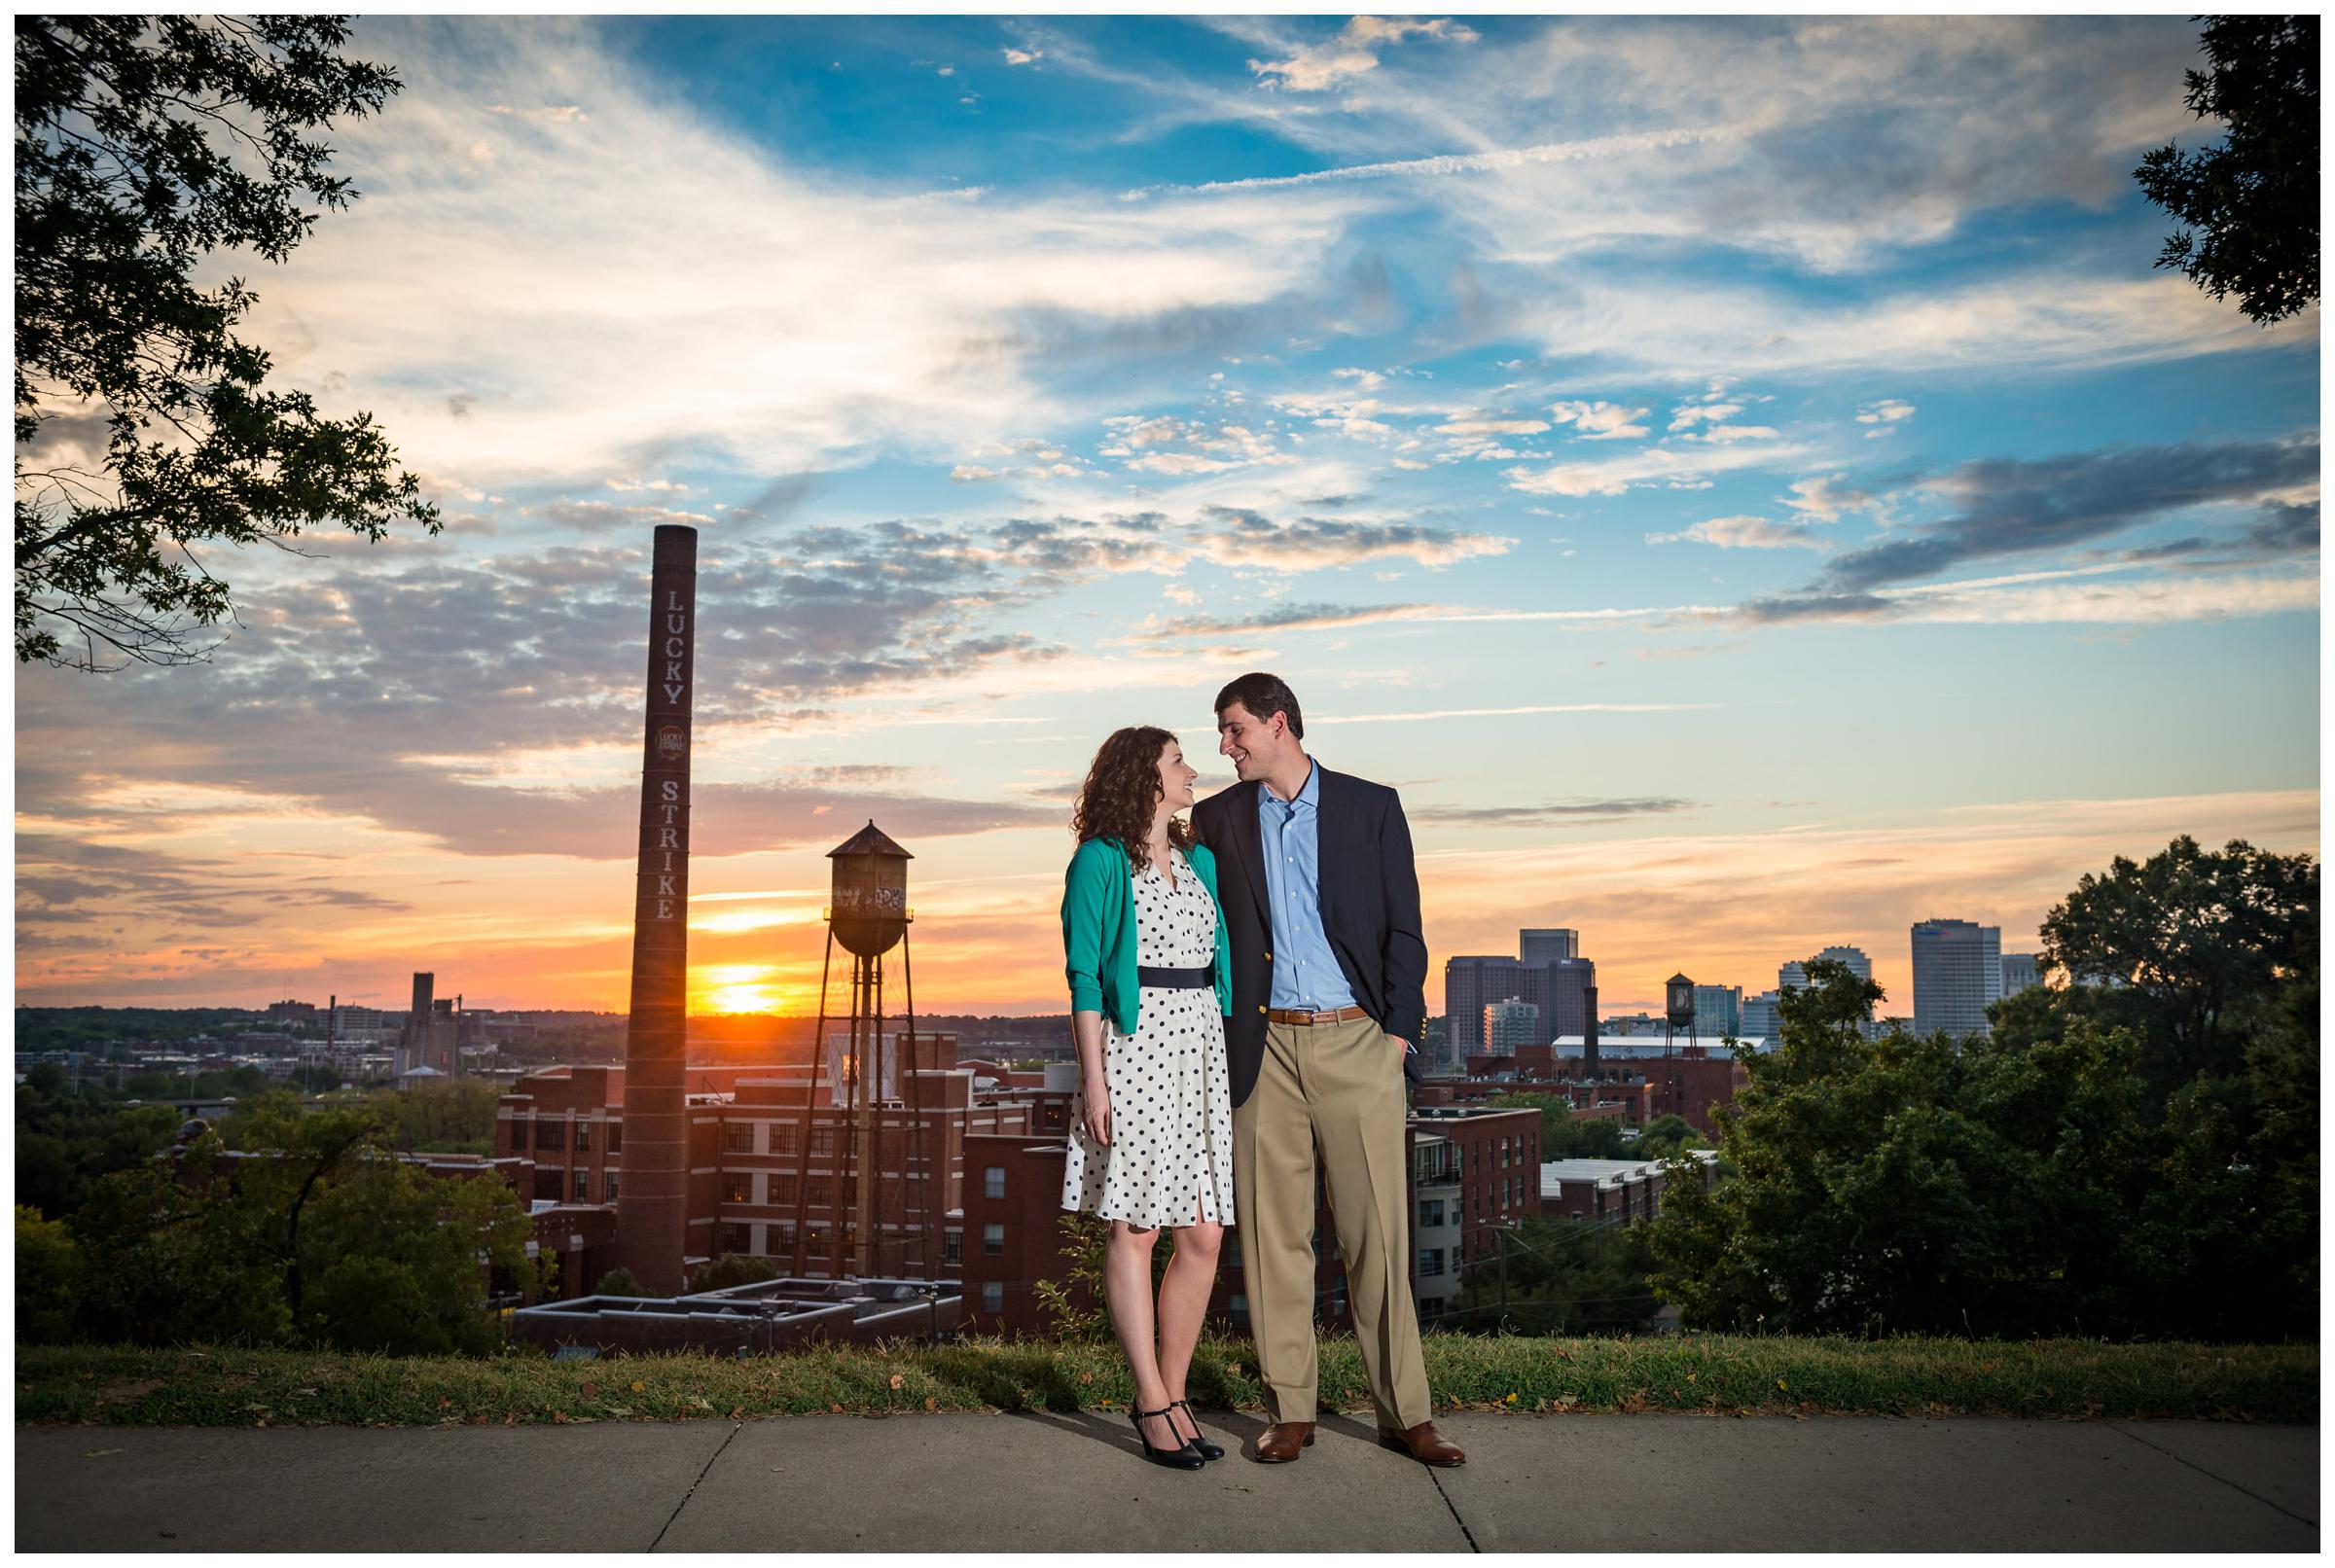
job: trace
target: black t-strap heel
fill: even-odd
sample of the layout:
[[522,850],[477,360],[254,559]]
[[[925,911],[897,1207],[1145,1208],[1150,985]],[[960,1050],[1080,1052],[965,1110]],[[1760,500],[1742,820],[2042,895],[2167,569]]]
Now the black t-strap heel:
[[1141,1426],[1142,1420],[1155,1416],[1168,1417],[1170,1431],[1174,1430],[1172,1418],[1168,1416],[1172,1405],[1153,1411],[1132,1408],[1131,1403],[1130,1418],[1135,1429],[1146,1459],[1162,1466],[1188,1471],[1203,1469],[1206,1460],[1186,1442],[1173,1448],[1162,1449],[1153,1447]]

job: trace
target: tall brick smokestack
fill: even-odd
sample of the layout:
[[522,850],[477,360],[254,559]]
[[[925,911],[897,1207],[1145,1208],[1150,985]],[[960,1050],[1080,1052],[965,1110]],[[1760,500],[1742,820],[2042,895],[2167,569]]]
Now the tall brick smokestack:
[[1598,987],[1584,987],[1585,1022],[1582,1079],[1586,1081],[1593,1077],[1599,1068],[1599,1049],[1600,1045],[1598,995]]
[[651,1295],[673,1295],[682,1289],[687,1214],[687,1125],[684,1095],[691,727],[694,677],[696,529],[663,524],[655,529],[633,955],[623,1097],[623,1141],[617,1221],[619,1258]]

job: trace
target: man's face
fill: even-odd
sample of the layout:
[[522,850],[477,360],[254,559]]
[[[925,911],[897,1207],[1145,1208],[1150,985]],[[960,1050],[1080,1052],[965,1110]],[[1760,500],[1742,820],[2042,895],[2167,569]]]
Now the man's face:
[[1261,720],[1250,714],[1243,704],[1236,700],[1219,713],[1220,754],[1233,761],[1238,778],[1243,781],[1262,778],[1278,764],[1297,743],[1287,731],[1286,716],[1276,711],[1269,720]]

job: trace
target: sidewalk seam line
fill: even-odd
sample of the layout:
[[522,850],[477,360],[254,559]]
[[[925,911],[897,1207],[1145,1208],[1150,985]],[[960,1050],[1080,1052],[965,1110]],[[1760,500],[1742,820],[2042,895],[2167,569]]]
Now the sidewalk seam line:
[[2319,1528],[2318,1521],[2305,1517],[2237,1482],[2209,1471],[2181,1455],[2146,1440],[2121,1423],[2110,1423],[2117,1431],[2156,1452],[2175,1461],[2315,1530]]
[[676,1519],[713,1466],[745,1423],[735,1422],[732,1430],[709,1457],[698,1476],[692,1482],[647,1550],[652,1552],[656,1550]]
[[1421,1467],[1427,1470],[1428,1477],[1465,1539],[1471,1552],[1481,1554],[1483,1550],[1476,1541],[1448,1491],[1444,1488],[1434,1467]]

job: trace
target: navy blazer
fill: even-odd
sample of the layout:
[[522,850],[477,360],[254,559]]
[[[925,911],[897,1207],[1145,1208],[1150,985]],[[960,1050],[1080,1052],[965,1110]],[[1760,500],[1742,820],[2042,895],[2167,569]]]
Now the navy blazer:
[[[1427,964],[1412,842],[1396,790],[1319,766],[1318,814],[1321,915],[1325,934],[1357,1003],[1388,1033],[1422,1049],[1387,1065],[1416,1080],[1423,1070],[1424,981]],[[1232,1101],[1239,1106],[1252,1091],[1261,1065],[1272,986],[1273,939],[1257,806],[1260,782],[1239,782],[1197,804],[1192,817],[1197,835],[1217,858],[1219,898],[1230,938],[1233,1002],[1226,1028]]]

